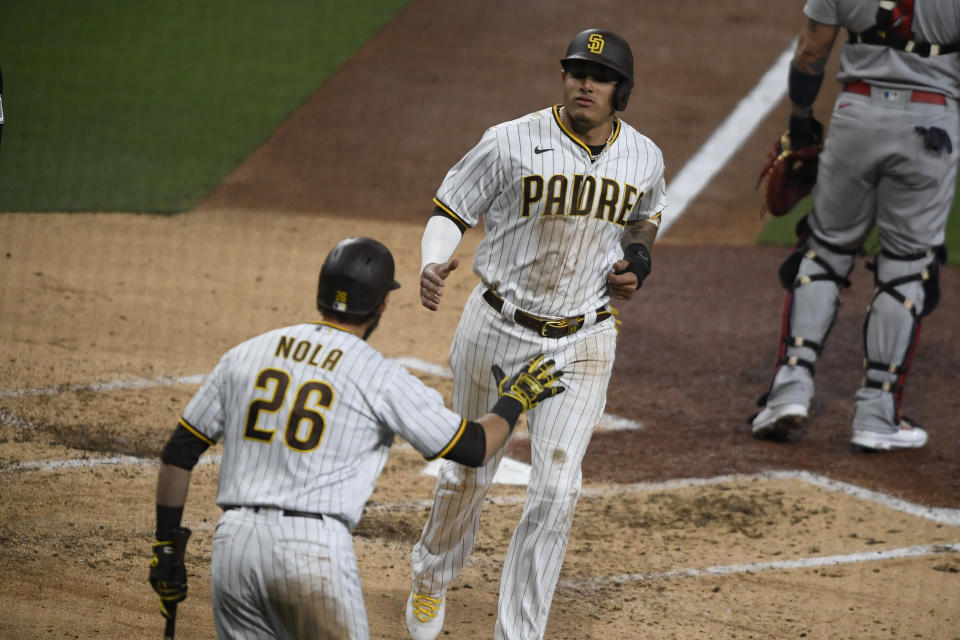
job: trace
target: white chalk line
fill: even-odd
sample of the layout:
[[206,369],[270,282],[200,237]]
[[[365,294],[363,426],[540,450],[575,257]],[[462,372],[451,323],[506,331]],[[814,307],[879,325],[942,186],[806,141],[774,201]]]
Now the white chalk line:
[[819,567],[945,554],[960,552],[960,542],[946,544],[917,545],[893,549],[819,557],[797,558],[799,559],[714,566],[703,569],[685,568],[662,572],[632,573],[574,581],[560,581],[559,586],[577,590],[592,589],[613,585],[621,585],[627,583],[692,577],[721,576],[779,570],[807,569]]
[[102,392],[120,390],[133,390],[184,385],[201,385],[207,374],[195,374],[197,375],[174,377],[160,376],[153,379],[136,378],[124,380],[86,384],[69,384],[53,385],[39,388],[21,389],[0,389],[0,398],[56,395],[60,393],[75,392]]
[[[602,498],[640,492],[650,493],[691,487],[743,483],[760,480],[792,479],[874,503],[927,520],[952,526],[960,526],[960,509],[933,508],[916,505],[900,499],[805,471],[769,471],[756,474],[735,474],[704,478],[675,479],[663,482],[638,483],[608,487],[588,487],[582,490],[581,498]],[[820,557],[714,566],[703,569],[685,568],[662,572],[629,573],[612,576],[600,576],[580,581],[561,581],[559,586],[577,590],[594,589],[609,585],[693,577],[720,576],[767,571],[801,569],[960,552],[960,542],[944,544],[915,545],[908,547]],[[23,463],[0,472],[39,470],[46,471],[104,466],[137,465],[157,465],[157,460],[125,456],[107,458],[67,460]],[[417,500],[397,502],[369,502],[364,512],[403,511],[430,509],[434,500]],[[517,506],[525,502],[525,494],[502,496],[490,496],[485,500],[489,504],[503,506]],[[221,455],[205,455],[198,460],[200,465],[220,464]]]
[[683,213],[687,207],[725,165],[757,127],[762,120],[785,95],[788,68],[796,46],[795,38],[746,97],[742,99],[735,109],[713,133],[706,142],[673,178],[667,186],[667,213],[661,222],[658,235],[662,235]]
[[[713,133],[699,150],[667,185],[669,215],[661,222],[659,234],[663,234],[683,213],[688,206],[742,145],[766,115],[784,96],[786,83],[784,79],[796,45],[795,38],[746,97],[742,99],[735,109]],[[65,392],[98,392],[120,390],[145,389],[159,386],[200,385],[207,374],[171,378],[163,376],[153,379],[137,379],[89,384],[55,385],[40,388],[17,390],[0,390],[0,398],[57,394]],[[449,379],[452,375],[449,368],[411,357],[400,357],[395,360],[405,367],[427,374]],[[641,423],[605,413],[598,430],[642,429]],[[0,423],[22,426],[13,415],[3,414],[0,418]]]
[[[201,385],[208,374],[194,374],[196,375],[174,377],[162,376],[153,379],[137,378],[88,384],[53,385],[45,387],[16,390],[0,389],[0,399],[4,398],[54,395],[67,392],[100,392],[124,390],[139,390],[158,387],[168,387],[186,385]],[[452,373],[449,368],[418,359],[407,357],[401,357],[393,360],[399,364],[414,371],[447,379],[452,379]],[[596,427],[598,431],[634,430],[642,428],[641,422],[605,413]],[[0,411],[0,424],[27,427],[35,427],[10,413]]]
[[[667,187],[669,214],[660,224],[661,235],[680,217],[689,205],[753,132],[765,116],[783,97],[786,85],[785,78],[796,44],[795,38],[746,97],[742,99],[735,109],[713,133],[699,150],[675,176]],[[57,385],[34,389],[14,390],[0,390],[0,398],[39,395],[52,395],[64,392],[91,392],[148,388],[162,386],[201,384],[206,374],[170,378],[161,376],[155,379],[138,379],[89,384]],[[420,372],[449,379],[452,375],[449,368],[415,358],[401,357],[395,360],[402,365]],[[602,430],[641,429],[643,424],[627,419],[605,414]],[[14,415],[2,414],[0,420],[4,424],[18,424]]]
[[[796,46],[795,39],[757,84],[668,185],[669,216],[661,222],[660,235],[665,232],[737,151],[766,115],[782,98],[785,92],[784,77]],[[883,494],[804,471],[783,471],[749,475],[733,475],[702,479],[673,480],[662,483],[642,483],[602,489],[587,488],[583,490],[583,497],[599,497],[643,490],[652,491],[741,481],[757,478],[792,478],[887,506],[892,509],[952,526],[960,526],[960,510],[920,506]],[[683,569],[658,573],[626,574],[577,582],[561,582],[561,586],[580,588],[635,581],[818,567],[850,563],[958,552],[960,543],[943,545],[921,545],[896,549],[825,557],[708,567],[704,569]],[[62,385],[26,390],[0,390],[0,397],[51,395],[62,392],[127,390],[166,386],[201,384],[206,374],[174,378],[140,379],[83,385]],[[130,456],[121,457],[21,463],[0,471],[52,470],[69,468],[132,464],[156,464],[156,460],[147,460]],[[397,358],[402,365],[430,375],[451,378],[450,369],[413,358]],[[605,413],[606,430],[634,429],[643,427],[640,423]],[[367,505],[371,510],[421,508],[430,507],[433,502],[425,500],[405,503]],[[506,496],[487,498],[493,504],[521,504],[526,496]],[[7,424],[28,424],[5,411],[0,417]],[[203,456],[199,464],[218,464],[221,456]]]
[[[759,480],[797,480],[835,492],[844,494],[919,518],[951,526],[960,526],[960,509],[937,508],[914,504],[908,501],[806,471],[783,471],[771,470],[752,474],[730,474],[705,478],[676,479],[659,482],[632,483],[605,487],[585,487],[580,494],[582,498],[601,498],[634,493],[647,493],[673,490],[692,487],[747,483]],[[107,466],[126,466],[157,465],[158,459],[129,456],[114,456],[112,457],[23,462],[0,469],[0,473],[35,471],[45,472]],[[432,504],[432,500],[392,503],[370,503],[366,508],[376,510],[399,510],[428,507]],[[487,502],[497,505],[515,505],[524,503],[525,495],[489,496]],[[220,464],[221,454],[206,454],[199,459],[198,465]]]

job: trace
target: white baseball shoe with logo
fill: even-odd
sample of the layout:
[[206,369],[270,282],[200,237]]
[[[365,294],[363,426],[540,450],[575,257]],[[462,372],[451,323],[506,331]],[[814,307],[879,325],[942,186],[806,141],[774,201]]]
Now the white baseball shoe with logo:
[[920,448],[926,444],[928,437],[926,431],[915,424],[907,418],[902,418],[898,429],[892,432],[880,432],[854,428],[851,443],[863,448],[878,451]]
[[808,415],[807,407],[800,404],[785,404],[776,406],[765,406],[751,421],[753,437],[760,439],[782,440],[786,439],[789,433],[804,426]]

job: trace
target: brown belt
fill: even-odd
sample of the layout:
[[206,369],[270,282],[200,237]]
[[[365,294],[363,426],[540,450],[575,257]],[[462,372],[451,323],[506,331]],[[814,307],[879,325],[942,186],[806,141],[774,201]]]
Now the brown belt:
[[[555,319],[544,319],[516,310],[513,316],[515,322],[524,327],[536,331],[539,335],[549,338],[560,338],[573,334],[583,327],[585,317],[581,315],[573,318]],[[489,288],[483,293],[483,298],[495,311],[500,312],[503,306],[503,299]],[[596,310],[596,323],[602,322],[615,314],[604,306]]]
[[[931,92],[916,90],[911,90],[910,102],[937,104],[942,106],[946,106],[946,97],[942,94]],[[870,96],[871,94],[872,86],[862,81],[852,81],[847,83],[843,86],[844,91]]]

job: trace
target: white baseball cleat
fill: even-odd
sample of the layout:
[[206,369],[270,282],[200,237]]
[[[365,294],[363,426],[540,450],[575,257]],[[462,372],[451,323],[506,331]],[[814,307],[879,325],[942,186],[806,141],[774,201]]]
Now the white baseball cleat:
[[785,440],[790,431],[803,426],[807,420],[808,411],[806,406],[799,404],[785,404],[774,406],[766,406],[751,420],[753,436],[760,439],[766,439]]
[[879,451],[920,448],[926,444],[928,437],[926,431],[907,419],[903,417],[897,430],[892,432],[879,432],[854,428],[851,443],[863,448]]
[[445,599],[443,595],[436,597],[424,595],[414,590],[410,595],[406,604],[406,621],[409,634],[415,640],[434,640],[439,634],[443,625],[445,613]]

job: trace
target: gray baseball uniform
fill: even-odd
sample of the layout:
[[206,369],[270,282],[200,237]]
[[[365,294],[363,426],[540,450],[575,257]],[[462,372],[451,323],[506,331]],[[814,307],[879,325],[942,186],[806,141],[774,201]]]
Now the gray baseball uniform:
[[[433,202],[464,229],[477,225],[482,214],[486,234],[474,256],[473,269],[481,281],[467,301],[451,347],[454,408],[468,418],[477,417],[496,396],[497,389],[485,374],[495,362],[513,368],[534,353],[550,353],[564,372],[565,394],[527,414],[533,471],[524,508],[504,561],[495,638],[542,638],[581,487],[581,462],[594,427],[603,412],[614,358],[617,329],[606,308],[609,298],[604,277],[624,254],[620,242],[627,221],[658,219],[666,204],[661,151],[647,138],[621,120],[615,120],[608,143],[599,154],[579,141],[564,125],[556,106],[489,128],[478,143],[446,174]],[[433,509],[412,554],[415,591],[426,594],[442,595],[463,567],[477,537],[482,506],[503,452],[484,467],[473,469],[445,462],[440,472]],[[516,312],[555,322],[558,329],[581,322],[579,330],[553,337],[517,322]]]
[[804,413],[814,392],[813,367],[833,324],[840,286],[846,285],[858,251],[875,224],[883,250],[875,262],[876,293],[864,324],[864,345],[867,365],[864,386],[855,394],[854,443],[873,448],[921,447],[927,436],[916,430],[898,445],[895,432],[915,427],[901,416],[900,399],[922,318],[932,312],[939,296],[938,279],[947,218],[953,200],[957,174],[958,114],[957,99],[960,94],[960,4],[955,0],[807,0],[803,13],[818,24],[847,29],[838,76],[842,89],[835,103],[813,193],[814,207],[794,254],[781,271],[790,290],[778,369],[766,399],[766,407],[793,405]]
[[208,443],[224,440],[217,503],[224,510],[214,537],[211,571],[215,620],[219,638],[368,638],[369,632],[350,531],[357,524],[397,433],[428,458],[444,455],[463,428],[465,420],[445,407],[441,396],[358,337],[329,323],[305,323],[265,333],[228,351],[185,409],[180,424]]

